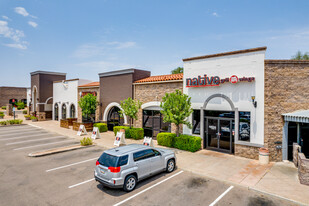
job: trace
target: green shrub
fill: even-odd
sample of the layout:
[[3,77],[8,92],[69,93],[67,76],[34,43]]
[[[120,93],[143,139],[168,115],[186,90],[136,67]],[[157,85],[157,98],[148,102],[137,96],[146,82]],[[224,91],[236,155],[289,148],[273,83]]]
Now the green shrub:
[[9,125],[20,124],[24,121],[22,120],[17,119],[15,120],[7,120],[5,125]]
[[25,107],[25,106],[24,102],[20,101],[16,103],[17,107],[18,110],[26,108]]
[[31,120],[38,119],[37,117],[33,116],[30,117]]
[[5,116],[4,113],[0,113],[0,117],[4,117]]
[[7,125],[7,121],[0,121],[0,124],[3,125]]
[[113,129],[113,131],[116,137],[117,131],[118,133],[121,129],[125,129],[125,137],[128,138],[129,138],[129,127],[127,126],[114,126]]
[[159,145],[170,147],[174,147],[175,140],[176,136],[176,134],[172,133],[162,132],[157,135],[157,141]]
[[127,126],[114,126],[113,130],[116,137],[117,131],[118,133],[121,129],[125,129],[125,138],[129,138],[128,139],[132,138],[137,140],[138,139],[143,139],[144,137],[144,129],[142,128],[131,128]]
[[131,128],[129,129],[129,133],[128,137],[129,136],[128,138],[132,138],[136,140],[143,139],[144,137],[144,129],[142,128]]
[[27,110],[23,110],[23,114],[27,114]]
[[98,127],[100,133],[103,132],[107,132],[108,131],[107,124],[105,123],[96,123],[92,126],[94,127]]
[[4,110],[6,110],[6,106],[4,106],[0,107]]
[[92,145],[93,144],[93,140],[89,137],[84,137],[81,141],[80,139],[80,144],[83,146]]
[[30,118],[32,116],[30,115],[24,115],[25,118]]
[[201,147],[201,138],[196,136],[186,135],[180,135],[180,136],[175,138],[175,140],[174,147],[179,149],[189,151],[194,152],[198,151]]

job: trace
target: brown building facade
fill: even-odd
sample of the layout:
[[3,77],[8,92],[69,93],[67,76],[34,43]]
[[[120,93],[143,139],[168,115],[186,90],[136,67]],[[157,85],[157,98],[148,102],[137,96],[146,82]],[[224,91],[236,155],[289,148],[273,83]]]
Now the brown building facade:
[[133,98],[133,83],[136,81],[150,76],[150,71],[141,70],[135,69],[128,69],[124,70],[120,70],[111,72],[101,73],[99,74],[100,80],[100,109],[101,113],[100,116],[103,121],[107,122],[109,130],[112,130],[113,126],[118,125],[129,124],[128,120],[125,116],[121,117],[119,114],[120,106],[120,102],[130,97]]
[[30,73],[31,77],[31,112],[37,115],[39,120],[52,119],[52,114],[53,83],[55,81],[65,80],[66,78],[66,74],[64,73],[53,72],[43,71],[37,71]]
[[22,101],[25,103],[27,103],[27,89],[29,88],[21,87],[7,87],[4,86],[0,87],[0,107],[5,106],[8,104],[11,104],[15,102]]

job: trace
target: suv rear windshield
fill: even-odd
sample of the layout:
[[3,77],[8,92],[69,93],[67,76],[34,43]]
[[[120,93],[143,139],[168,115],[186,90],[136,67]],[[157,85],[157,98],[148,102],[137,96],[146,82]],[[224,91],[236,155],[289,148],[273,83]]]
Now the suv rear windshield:
[[105,153],[104,153],[100,156],[99,160],[98,160],[101,165],[108,167],[117,167],[122,166],[127,164],[128,160],[128,155],[123,156],[119,157],[115,156]]

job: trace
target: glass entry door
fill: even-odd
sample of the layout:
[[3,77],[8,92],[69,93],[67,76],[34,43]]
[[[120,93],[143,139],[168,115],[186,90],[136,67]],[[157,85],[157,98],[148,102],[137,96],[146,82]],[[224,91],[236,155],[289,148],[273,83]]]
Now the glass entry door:
[[232,153],[232,120],[234,119],[224,118],[220,118],[206,117],[206,122],[205,120],[206,126],[205,134],[206,140],[206,148],[209,149],[219,150],[220,151]]

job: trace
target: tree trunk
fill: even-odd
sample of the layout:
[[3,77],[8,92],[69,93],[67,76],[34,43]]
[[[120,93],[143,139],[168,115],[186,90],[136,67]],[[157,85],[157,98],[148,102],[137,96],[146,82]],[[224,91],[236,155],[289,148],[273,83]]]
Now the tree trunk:
[[129,118],[129,123],[131,129],[132,123],[132,118]]
[[179,137],[179,125],[176,125],[176,136]]

